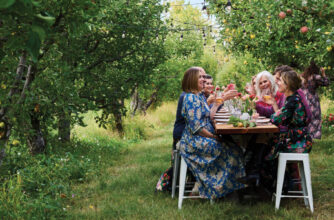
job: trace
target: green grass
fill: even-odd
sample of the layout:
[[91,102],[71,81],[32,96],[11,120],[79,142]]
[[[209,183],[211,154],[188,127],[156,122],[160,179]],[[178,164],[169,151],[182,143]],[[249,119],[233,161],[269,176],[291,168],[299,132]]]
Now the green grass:
[[[333,168],[334,160],[334,130],[324,129],[323,139],[316,142],[310,155],[311,159],[312,180],[315,211],[313,215],[305,207],[301,199],[283,199],[279,211],[275,212],[274,203],[266,201],[259,201],[255,203],[239,204],[227,199],[218,202],[212,205],[206,200],[185,200],[181,211],[177,209],[177,198],[172,199],[169,193],[155,193],[155,186],[162,172],[170,166],[170,159],[172,140],[172,131],[175,115],[176,103],[167,103],[155,110],[149,111],[147,115],[131,117],[125,119],[126,138],[120,138],[113,131],[100,128],[95,124],[94,117],[96,113],[91,112],[84,116],[88,127],[75,127],[71,145],[60,145],[57,141],[49,140],[48,152],[44,155],[31,157],[25,148],[18,146],[13,146],[2,166],[0,172],[0,181],[2,185],[0,189],[0,216],[5,219],[42,219],[46,218],[87,219],[334,219],[334,172]],[[322,112],[331,111],[334,103],[326,102]]]
[[323,139],[315,143],[311,156],[312,179],[315,211],[313,216],[305,206],[302,199],[283,199],[279,211],[275,212],[274,203],[266,201],[260,201],[254,204],[241,204],[226,200],[220,201],[211,206],[207,200],[185,200],[181,212],[177,208],[177,199],[172,199],[169,193],[155,193],[155,186],[160,175],[170,164],[170,156],[172,140],[171,136],[175,107],[170,103],[151,113],[143,119],[150,125],[147,138],[141,141],[130,144],[127,151],[121,153],[113,164],[102,169],[98,178],[92,178],[92,181],[74,186],[74,191],[78,196],[72,201],[72,205],[67,210],[67,217],[75,219],[83,218],[90,219],[177,219],[330,219],[334,217],[334,177],[333,166],[334,162],[333,149],[334,136],[327,130]]

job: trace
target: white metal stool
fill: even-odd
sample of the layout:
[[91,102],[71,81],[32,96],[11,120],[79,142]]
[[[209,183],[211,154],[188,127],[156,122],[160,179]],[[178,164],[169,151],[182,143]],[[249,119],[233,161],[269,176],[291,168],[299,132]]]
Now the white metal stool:
[[[275,207],[278,211],[280,204],[280,200],[285,197],[290,198],[304,198],[305,205],[309,207],[312,213],[314,212],[313,205],[313,200],[311,180],[311,174],[309,160],[309,155],[306,153],[280,153],[279,156],[278,169],[277,174],[276,197]],[[285,171],[287,162],[299,162],[299,170],[301,177],[302,191],[288,191],[290,192],[303,194],[302,196],[296,195],[282,195],[282,190],[284,178]]]
[[[177,184],[177,179],[179,178],[180,170],[180,151],[177,149],[176,148],[173,152],[174,156],[173,170],[172,187],[172,198],[176,197],[175,196],[176,188],[180,187]],[[192,188],[194,186],[195,182],[186,182],[185,187],[188,188]],[[185,192],[189,192],[191,191],[187,191]]]
[[172,198],[176,197],[175,196],[176,186],[176,181],[179,174],[179,164],[180,154],[178,149],[175,149],[173,152],[174,156],[173,171],[172,188]]
[[[185,161],[182,156],[180,157],[181,159],[180,175],[179,180],[179,193],[178,204],[178,208],[181,209],[182,207],[182,205],[183,199],[188,198],[200,198],[200,196],[184,196],[185,190],[186,181],[187,171],[187,165]],[[191,191],[192,190],[188,191],[191,192]]]

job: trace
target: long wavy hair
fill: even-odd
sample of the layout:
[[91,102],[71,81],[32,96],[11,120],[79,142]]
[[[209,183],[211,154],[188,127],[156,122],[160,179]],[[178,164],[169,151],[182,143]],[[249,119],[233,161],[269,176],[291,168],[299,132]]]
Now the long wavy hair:
[[313,75],[318,75],[320,73],[320,69],[314,61],[313,60],[310,62],[310,66],[307,67],[301,75],[303,77],[304,81],[304,85],[307,85],[308,79]]
[[261,91],[259,87],[259,83],[261,78],[264,76],[270,81],[271,85],[271,91],[273,96],[275,97],[278,90],[278,86],[276,85],[275,80],[273,76],[270,72],[266,71],[261,71],[263,72],[258,73],[255,80],[256,83],[255,86],[256,95],[259,97],[261,97]]

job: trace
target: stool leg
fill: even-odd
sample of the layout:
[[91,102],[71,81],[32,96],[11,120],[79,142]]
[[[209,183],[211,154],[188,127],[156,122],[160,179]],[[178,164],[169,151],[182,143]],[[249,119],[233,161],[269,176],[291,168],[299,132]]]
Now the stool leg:
[[306,186],[308,196],[308,200],[311,212],[313,213],[314,210],[313,205],[313,197],[312,190],[311,177],[311,173],[310,169],[309,160],[307,157],[306,160],[303,160],[304,168],[305,172]]
[[187,171],[187,165],[182,157],[181,158],[181,166],[180,170],[179,185],[179,191],[178,208],[180,209],[182,208],[182,204],[184,195],[185,184]]
[[176,181],[179,175],[179,152],[178,150],[174,150],[174,163],[173,172],[172,189],[172,198],[176,197],[175,196],[176,186]]
[[[307,191],[306,181],[305,174],[305,169],[303,161],[301,162],[303,163],[299,164],[299,170],[301,178],[301,182],[302,188],[303,196],[309,196],[308,192]],[[308,198],[304,197],[304,200],[305,206],[309,206]]]
[[284,176],[286,167],[286,159],[282,159],[282,157],[279,157],[278,169],[277,174],[276,192],[276,198],[275,207],[277,211],[279,209],[282,192],[282,189],[284,180]]

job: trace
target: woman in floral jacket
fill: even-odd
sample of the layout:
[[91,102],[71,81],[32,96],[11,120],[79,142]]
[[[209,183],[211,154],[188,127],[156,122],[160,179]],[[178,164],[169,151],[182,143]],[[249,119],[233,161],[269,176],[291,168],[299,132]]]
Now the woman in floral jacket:
[[312,114],[312,118],[311,122],[308,127],[309,132],[313,140],[314,139],[320,139],[321,137],[321,115],[320,100],[318,95],[316,91],[319,87],[324,86],[328,86],[329,84],[329,79],[326,77],[325,72],[323,68],[320,69],[321,70],[321,74],[319,74],[319,68],[316,64],[312,61],[310,65],[304,72],[301,76],[305,79],[304,80],[302,87],[303,90],[309,103]]
[[297,90],[301,87],[301,80],[296,72],[292,70],[286,72],[282,72],[280,79],[278,82],[279,91],[285,94],[286,100],[284,105],[280,110],[274,100],[270,100],[273,106],[275,113],[271,116],[271,120],[273,124],[278,125],[282,125],[287,127],[287,132],[281,132],[279,136],[275,138],[274,143],[272,147],[271,153],[267,155],[266,159],[273,159],[277,157],[279,152],[308,153],[311,149],[312,144],[312,140],[308,132],[307,126],[311,116],[307,114],[309,112],[305,109],[307,105],[302,97]]
[[[274,190],[274,180],[276,179],[277,167],[277,158],[280,152],[299,153],[306,153],[310,152],[312,145],[312,139],[308,132],[308,127],[311,117],[311,113],[307,110],[308,106],[305,99],[300,89],[301,85],[301,79],[295,71],[291,70],[281,72],[281,76],[277,81],[279,92],[284,93],[286,99],[283,107],[279,109],[276,102],[273,98],[267,101],[268,103],[272,105],[275,112],[271,117],[272,123],[278,126],[286,126],[286,130],[280,130],[279,135],[275,136],[271,145],[270,153],[265,157],[266,161],[263,167],[262,178],[262,183],[270,190]],[[291,175],[294,170],[294,166],[288,166],[287,179],[290,180],[285,182],[285,189],[288,189],[291,179]]]

